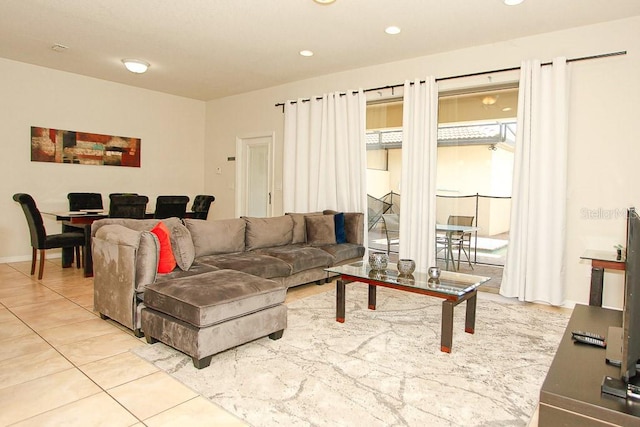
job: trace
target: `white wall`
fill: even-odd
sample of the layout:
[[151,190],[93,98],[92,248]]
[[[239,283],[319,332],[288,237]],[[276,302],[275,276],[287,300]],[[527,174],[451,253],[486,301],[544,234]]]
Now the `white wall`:
[[[0,121],[2,132],[2,155],[0,159],[0,236],[0,262],[31,258],[31,249],[27,225],[21,207],[11,199],[15,192],[31,193],[41,210],[68,211],[67,193],[74,191],[101,192],[106,208],[110,192],[136,192],[150,197],[149,207],[153,210],[156,196],[162,194],[186,194],[192,197],[204,191],[204,162],[201,156],[204,150],[205,102],[174,96],[12,61],[0,59]],[[141,168],[59,164],[30,161],[30,130],[32,126],[141,138]],[[48,233],[60,232],[60,224],[45,217],[45,224]]]
[[[256,134],[276,133],[276,187],[274,215],[281,213],[283,111],[273,105],[288,99],[303,98],[328,92],[384,86],[430,75],[441,77],[516,66],[524,59],[537,58],[546,61],[556,56],[577,57],[622,50],[629,52],[624,56],[574,63],[570,66],[572,75],[571,97],[567,245],[566,255],[567,299],[583,303],[588,301],[590,266],[578,259],[585,248],[607,249],[623,240],[625,232],[624,218],[588,219],[584,216],[585,209],[623,209],[631,205],[640,205],[640,186],[634,185],[640,154],[636,121],[637,106],[640,101],[640,53],[640,16],[628,19],[449,52],[329,75],[208,102],[206,115],[205,190],[217,196],[216,217],[234,217],[234,188],[235,165],[225,159],[235,154],[235,138]],[[622,300],[620,275],[606,273],[604,305],[621,306]],[[446,86],[487,84],[490,80],[485,76],[473,79],[448,81]],[[214,173],[216,166],[223,169],[221,176]],[[493,76],[493,84],[503,76]]]

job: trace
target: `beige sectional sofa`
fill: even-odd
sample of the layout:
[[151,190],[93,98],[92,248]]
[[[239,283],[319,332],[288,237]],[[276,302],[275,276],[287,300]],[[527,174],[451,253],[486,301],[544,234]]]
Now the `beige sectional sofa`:
[[[158,274],[159,240],[150,231],[160,220],[105,219],[94,222],[92,226],[92,245],[94,268],[94,306],[103,318],[110,318],[131,329],[139,336],[143,335],[142,313],[146,299],[159,306],[177,295],[164,295],[179,284],[181,292],[189,292],[189,283],[198,285],[199,292],[207,292],[207,285],[215,286],[226,280],[234,283],[233,298],[253,297],[250,310],[253,314],[261,304],[274,306],[283,303],[287,287],[328,280],[327,267],[361,260],[364,254],[364,217],[362,213],[341,213],[326,211],[314,213],[294,213],[272,218],[243,218],[220,220],[206,220],[169,218],[163,221],[171,233],[171,245],[177,264],[176,269],[167,274]],[[197,307],[197,300],[188,307],[199,315],[205,310],[215,310],[211,304],[207,308]],[[250,285],[252,277],[262,279],[260,286]],[[219,321],[243,316],[236,312]],[[237,296],[237,287],[251,287]],[[233,343],[215,347],[219,352]],[[180,314],[168,313],[184,322]],[[274,323],[274,328],[282,327],[282,321]],[[153,289],[145,299],[145,292],[147,288]],[[202,355],[193,355],[195,363]],[[236,300],[233,310],[240,310]],[[281,333],[280,329],[266,333]],[[256,300],[256,291],[262,295]],[[223,273],[211,274],[222,269]],[[163,337],[153,336],[162,341]]]

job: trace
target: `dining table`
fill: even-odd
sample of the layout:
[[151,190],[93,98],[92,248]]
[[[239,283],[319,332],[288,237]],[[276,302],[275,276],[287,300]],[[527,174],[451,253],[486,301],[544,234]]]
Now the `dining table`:
[[[91,245],[91,224],[95,221],[100,219],[109,218],[108,210],[100,209],[84,209],[77,211],[51,212],[42,211],[41,214],[53,217],[58,221],[62,223],[62,231],[66,232],[79,229],[83,231],[85,238],[85,244],[83,248],[84,266],[84,277],[93,277],[93,269]],[[62,268],[70,267],[73,263],[74,252],[72,248],[62,248]],[[145,212],[145,219],[153,219],[155,213],[152,211]],[[194,212],[189,211],[185,213],[185,218],[193,218]]]
[[[84,270],[84,277],[93,277],[93,268],[91,246],[91,224],[95,221],[101,219],[108,218],[108,212],[102,209],[85,209],[87,210],[58,212],[46,212],[44,210],[41,214],[53,217],[58,221],[62,223],[62,231],[66,232],[79,229],[83,231],[85,238],[85,244],[83,248]],[[62,248],[62,268],[70,267],[73,263],[73,248]]]
[[[452,237],[454,233],[471,233],[476,232],[480,230],[480,228],[476,226],[470,226],[450,224],[436,224],[436,233],[444,233],[446,239],[445,256],[445,269],[448,270],[449,268],[449,261],[450,259],[454,270],[457,270],[455,262],[453,257],[452,246]],[[438,242],[436,237],[436,246]]]

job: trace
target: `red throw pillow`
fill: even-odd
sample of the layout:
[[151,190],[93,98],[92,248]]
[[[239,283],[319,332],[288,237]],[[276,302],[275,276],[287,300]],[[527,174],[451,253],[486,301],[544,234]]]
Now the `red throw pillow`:
[[160,248],[158,268],[158,273],[168,273],[174,270],[176,266],[176,261],[172,249],[170,241],[170,232],[164,223],[161,221],[150,231],[157,236],[160,244]]

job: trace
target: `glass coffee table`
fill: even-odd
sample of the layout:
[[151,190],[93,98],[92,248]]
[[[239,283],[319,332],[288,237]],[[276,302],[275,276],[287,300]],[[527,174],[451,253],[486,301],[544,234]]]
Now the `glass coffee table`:
[[376,288],[380,286],[444,299],[442,306],[441,337],[441,351],[450,353],[452,346],[453,324],[453,308],[466,300],[465,332],[473,334],[475,327],[475,318],[477,294],[477,287],[491,279],[488,277],[471,275],[446,271],[442,271],[438,281],[430,281],[427,273],[415,272],[411,275],[400,275],[396,269],[395,264],[389,264],[386,270],[371,270],[367,262],[361,261],[355,263],[327,268],[326,271],[340,275],[336,285],[336,321],[341,323],[345,322],[345,292],[346,284],[353,282],[360,282],[369,284],[368,295],[368,308],[372,310],[376,309]]

